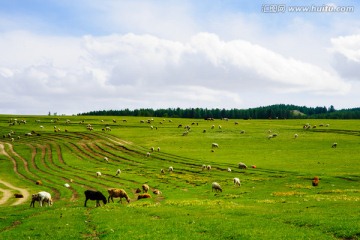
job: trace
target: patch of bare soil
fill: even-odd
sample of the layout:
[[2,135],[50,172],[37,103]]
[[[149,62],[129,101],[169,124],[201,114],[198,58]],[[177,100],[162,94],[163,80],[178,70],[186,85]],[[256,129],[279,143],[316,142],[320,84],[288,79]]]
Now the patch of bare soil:
[[[23,198],[18,198],[18,200],[11,205],[18,205],[23,203],[28,200],[29,196],[30,196],[29,192],[25,189],[13,186],[13,185],[9,183],[2,180],[0,180],[0,183],[13,190],[18,192],[23,195]],[[1,190],[3,192],[3,196],[0,200],[0,205],[3,204],[4,204],[13,196],[11,190],[3,189],[0,188],[0,192]]]

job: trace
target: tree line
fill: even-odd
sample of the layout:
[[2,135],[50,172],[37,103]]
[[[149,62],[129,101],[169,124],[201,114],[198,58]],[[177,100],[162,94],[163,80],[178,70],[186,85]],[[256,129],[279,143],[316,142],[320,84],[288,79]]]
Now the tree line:
[[184,109],[180,108],[154,109],[148,108],[144,108],[132,110],[128,109],[118,110],[106,110],[92,111],[85,113],[80,113],[77,115],[108,116],[140,116],[144,117],[185,118],[203,119],[212,118],[219,119],[223,118],[236,119],[303,119],[309,118],[320,119],[360,119],[360,108],[356,108],[336,110],[332,104],[330,107],[311,107],[281,104],[277,104],[274,105],[245,109],[222,109],[216,108],[212,109],[202,108],[188,108]]

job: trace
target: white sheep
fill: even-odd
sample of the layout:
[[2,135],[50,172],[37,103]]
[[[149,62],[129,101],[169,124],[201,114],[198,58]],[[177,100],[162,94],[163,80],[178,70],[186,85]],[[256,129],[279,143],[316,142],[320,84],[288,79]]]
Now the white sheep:
[[96,176],[99,177],[103,176],[102,175],[101,172],[96,172]]
[[219,145],[216,143],[212,143],[212,148],[219,148]]
[[151,153],[149,152],[147,152],[146,155],[146,157],[150,157]]
[[204,171],[207,167],[204,163],[202,166],[202,171]]
[[64,186],[68,188],[71,186],[67,183],[65,183]]
[[216,183],[218,182],[213,182],[212,185],[212,191],[216,190],[214,191],[217,192],[219,191],[222,192],[222,188],[221,188],[220,184]]
[[337,147],[337,143],[335,141],[332,146],[332,148],[336,148]]
[[158,146],[157,151],[160,152],[160,147],[159,148]]
[[110,162],[109,161],[108,157],[104,157],[104,159],[106,162]]
[[209,172],[211,169],[211,165],[207,165],[206,167]]
[[233,178],[234,185],[237,186],[235,185],[241,186],[240,179],[238,178]]
[[244,163],[240,162],[238,165],[239,168],[242,169],[247,169],[247,165]]
[[169,172],[173,172],[173,167],[171,165],[168,169]]
[[116,175],[117,177],[120,173],[121,175],[121,170],[119,169],[117,169],[115,177]]
[[294,137],[295,139],[298,138],[298,134],[294,134]]
[[228,168],[227,171],[230,172],[231,172],[231,168]]
[[156,149],[153,147],[150,148],[151,152],[152,152]]
[[33,206],[34,208],[35,201],[38,201],[40,205],[41,208],[44,202],[47,202],[50,207],[53,203],[51,196],[51,194],[47,192],[43,191],[39,192],[35,194],[32,194],[32,200],[30,206],[30,207]]

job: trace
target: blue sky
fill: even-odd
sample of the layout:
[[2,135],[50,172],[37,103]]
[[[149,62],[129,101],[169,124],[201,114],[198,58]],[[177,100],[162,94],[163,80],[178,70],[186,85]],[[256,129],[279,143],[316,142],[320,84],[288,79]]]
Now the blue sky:
[[[0,0],[0,81],[4,87],[0,91],[1,104],[0,113],[27,114],[46,114],[50,111],[62,114],[73,114],[94,110],[150,107],[155,108],[182,107],[233,108],[247,108],[279,103],[313,106],[328,106],[333,105],[337,108],[359,107],[360,103],[357,96],[360,89],[360,7],[358,1],[230,1],[220,0],[209,1],[81,0]],[[310,7],[330,6],[334,8],[351,7],[353,11],[341,12],[289,12],[291,6]],[[286,7],[282,13],[265,13],[263,9],[280,5]]]

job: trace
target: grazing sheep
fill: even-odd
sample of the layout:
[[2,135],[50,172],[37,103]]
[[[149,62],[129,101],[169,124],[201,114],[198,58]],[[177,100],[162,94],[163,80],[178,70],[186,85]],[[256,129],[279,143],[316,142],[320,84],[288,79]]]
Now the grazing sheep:
[[333,143],[332,148],[336,148],[337,147],[337,143],[335,143],[337,142]]
[[163,193],[159,190],[157,189],[154,189],[153,192],[155,195],[159,195]]
[[144,193],[147,193],[149,189],[149,186],[147,184],[143,184],[142,187]]
[[159,148],[158,146],[157,151],[160,152],[160,147]]
[[203,133],[206,133],[206,129],[205,130],[204,128]]
[[230,172],[231,172],[231,168],[228,168],[227,171]]
[[92,200],[96,200],[96,207],[99,207],[100,205],[100,200],[102,200],[104,205],[107,203],[106,197],[99,191],[90,190],[86,190],[84,193],[86,198],[84,204],[85,208],[87,203],[87,202],[89,199]]
[[51,196],[51,194],[47,192],[43,191],[39,192],[35,194],[32,194],[32,200],[30,206],[34,207],[35,201],[38,201],[40,206],[41,208],[43,204],[45,202],[47,202],[49,207],[50,206],[53,204]]
[[145,194],[139,194],[137,199],[139,200],[145,198],[151,198],[151,195],[147,193],[143,193]]
[[173,172],[173,167],[171,165],[168,169],[169,172]]
[[312,186],[318,186],[319,182],[319,177],[315,176],[313,180],[312,181]]
[[99,177],[103,176],[102,175],[101,172],[96,172],[96,176]]
[[161,169],[161,173],[164,174],[165,172],[165,170],[163,169]]
[[104,157],[104,159],[106,162],[110,162],[109,161],[108,157]]
[[113,198],[120,198],[119,202],[123,203],[122,202],[122,198],[125,198],[128,203],[130,203],[130,199],[128,195],[125,190],[121,189],[111,188],[112,189],[108,189],[109,196],[108,198],[108,202],[110,202],[110,198],[114,203]]
[[14,196],[16,198],[23,198],[24,197],[23,194],[15,193]]
[[221,187],[217,182],[213,182],[212,185],[212,191],[216,190],[214,191],[217,192],[219,191],[222,192],[222,188]]
[[245,134],[245,130],[241,130],[240,133],[241,134]]
[[42,185],[42,181],[41,180],[37,180],[36,183],[36,185]]
[[64,186],[68,188],[71,186],[67,183],[65,183]]
[[238,167],[241,169],[247,169],[247,165],[241,162],[238,164]]
[[219,148],[219,145],[216,143],[212,143],[212,148]]
[[153,147],[150,148],[151,152],[152,152],[156,149]]
[[11,138],[11,140],[13,143],[15,139],[13,138]]
[[207,165],[206,168],[209,172],[211,169],[211,165]]
[[202,166],[202,171],[204,171],[207,167],[204,163]]
[[137,188],[135,192],[136,193],[141,193],[141,189],[139,188]]
[[240,179],[238,178],[233,178],[234,185],[237,186],[235,185],[241,186]]
[[298,134],[294,134],[294,137],[295,139],[298,138]]
[[121,170],[119,169],[117,169],[115,177],[116,175],[117,177],[120,173],[121,175]]

